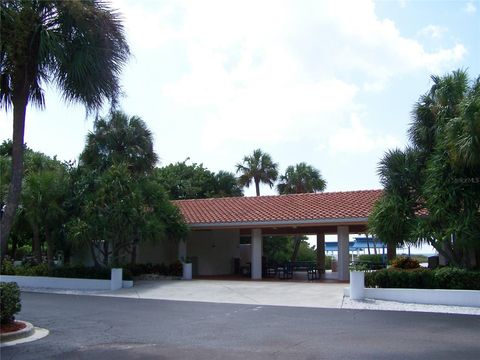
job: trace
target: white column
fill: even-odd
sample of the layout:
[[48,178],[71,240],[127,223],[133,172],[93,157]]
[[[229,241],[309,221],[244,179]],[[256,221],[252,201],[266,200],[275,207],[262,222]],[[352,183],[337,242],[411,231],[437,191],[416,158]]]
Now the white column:
[[337,226],[338,244],[338,264],[337,262],[338,279],[342,281],[349,281],[349,226]]
[[251,279],[262,279],[262,233],[261,229],[252,229],[251,242]]

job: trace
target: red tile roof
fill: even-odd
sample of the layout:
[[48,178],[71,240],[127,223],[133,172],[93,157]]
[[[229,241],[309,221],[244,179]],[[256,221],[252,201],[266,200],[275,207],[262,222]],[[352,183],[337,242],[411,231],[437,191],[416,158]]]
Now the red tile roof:
[[332,221],[343,219],[367,219],[375,202],[382,195],[382,190],[364,190],[363,191],[333,192],[269,196],[218,198],[183,200],[173,201],[180,209],[186,221],[190,226],[225,225],[261,223],[260,224],[292,222],[294,224],[319,222]]

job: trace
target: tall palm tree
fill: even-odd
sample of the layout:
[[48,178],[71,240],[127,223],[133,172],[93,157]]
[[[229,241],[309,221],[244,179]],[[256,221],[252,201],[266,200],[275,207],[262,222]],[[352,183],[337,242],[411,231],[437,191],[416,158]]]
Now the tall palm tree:
[[121,70],[128,58],[130,53],[119,14],[111,9],[104,0],[73,0],[69,1],[53,0],[1,0],[0,5],[0,92],[0,107],[13,110],[13,125],[12,176],[4,212],[1,221],[1,256],[4,256],[11,227],[20,198],[23,174],[23,150],[26,109],[30,102],[40,107],[45,105],[43,85],[49,82],[55,83],[62,92],[64,100],[84,103],[87,113],[99,109],[107,99],[114,104],[120,93],[119,78]]
[[277,191],[281,194],[312,193],[317,192],[323,192],[326,187],[326,182],[321,175],[320,171],[302,161],[301,163],[287,167],[285,174],[280,176],[280,182],[277,186]]
[[109,167],[115,164],[124,163],[132,174],[144,174],[153,170],[158,159],[153,147],[153,135],[143,120],[137,116],[129,117],[124,113],[120,111],[112,111],[108,117],[97,119],[94,124],[94,130],[87,135],[87,139],[85,147],[80,157],[81,165],[85,165],[100,171],[104,171]]
[[236,164],[237,173],[241,173],[239,180],[239,184],[248,188],[251,182],[254,182],[256,190],[256,196],[260,196],[260,183],[264,183],[269,185],[271,189],[278,176],[278,164],[273,162],[271,156],[260,149],[256,149],[251,156],[245,156],[242,163]]

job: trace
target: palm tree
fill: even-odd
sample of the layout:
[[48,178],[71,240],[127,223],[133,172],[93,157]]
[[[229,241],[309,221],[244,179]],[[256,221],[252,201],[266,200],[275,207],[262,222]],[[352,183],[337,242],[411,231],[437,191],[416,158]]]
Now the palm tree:
[[309,165],[303,162],[287,168],[285,174],[280,177],[280,182],[277,186],[277,191],[281,194],[312,193],[317,192],[323,192],[326,187],[326,182],[321,175],[320,171]]
[[241,173],[239,180],[239,184],[248,188],[253,179],[256,190],[256,196],[260,196],[260,183],[264,183],[269,185],[271,189],[278,176],[278,164],[273,162],[271,157],[268,153],[263,153],[261,149],[256,149],[251,156],[245,156],[242,163],[236,164],[237,173]]
[[107,118],[98,118],[94,124],[94,130],[88,134],[86,144],[84,150],[80,156],[80,160],[81,164],[100,171],[104,171],[112,165],[122,163],[126,164],[130,172],[138,175],[147,173],[152,171],[159,158],[154,151],[153,146],[153,135],[143,120],[137,116],[129,117],[124,113],[119,111],[112,111]]
[[130,53],[119,14],[111,10],[105,1],[96,0],[72,1],[50,0],[1,0],[0,5],[0,101],[0,107],[13,110],[13,123],[12,176],[4,212],[1,221],[1,258],[6,252],[7,241],[20,198],[23,174],[23,150],[26,109],[29,102],[41,107],[45,105],[43,85],[48,82],[55,83],[62,92],[64,100],[84,103],[87,113],[100,109],[106,100],[115,103],[120,93],[119,78],[121,70],[128,58]]

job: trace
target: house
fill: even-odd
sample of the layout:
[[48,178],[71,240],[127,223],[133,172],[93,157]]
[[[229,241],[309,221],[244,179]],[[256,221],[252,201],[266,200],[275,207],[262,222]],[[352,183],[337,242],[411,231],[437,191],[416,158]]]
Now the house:
[[[178,258],[183,259],[187,257],[191,259],[194,265],[194,275],[216,275],[233,274],[235,261],[251,262],[251,279],[262,279],[262,236],[271,235],[317,235],[317,262],[321,269],[325,258],[325,235],[334,234],[338,236],[338,280],[349,280],[349,234],[365,233],[368,219],[374,204],[381,196],[383,190],[365,190],[360,191],[314,193],[270,196],[179,200],[174,202],[180,209],[190,229],[189,235],[175,245],[165,246],[162,251],[155,245],[140,246],[138,257],[138,262],[166,262],[170,259]],[[243,244],[242,238],[248,238],[251,244]]]

